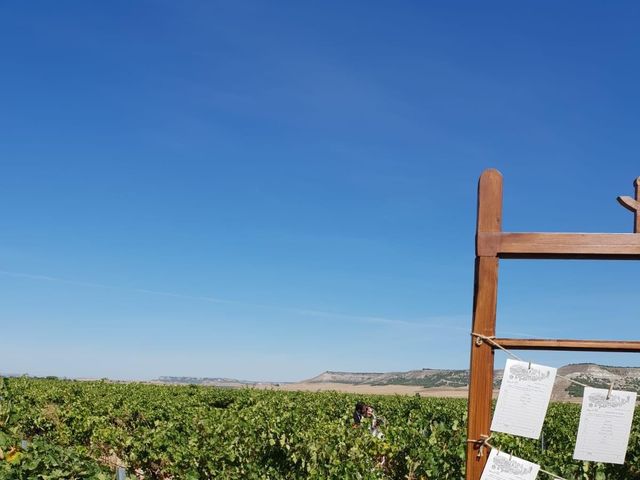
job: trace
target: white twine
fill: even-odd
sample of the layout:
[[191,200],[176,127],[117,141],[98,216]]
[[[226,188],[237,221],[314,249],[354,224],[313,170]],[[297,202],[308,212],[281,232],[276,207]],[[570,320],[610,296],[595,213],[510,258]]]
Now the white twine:
[[[502,346],[494,340],[495,338],[472,332],[471,335],[477,338],[485,341],[491,345],[505,352],[509,356],[518,361],[527,362],[521,358]],[[590,386],[566,376],[562,375],[556,373],[556,376],[583,387],[588,387]],[[532,362],[528,362],[530,366]]]

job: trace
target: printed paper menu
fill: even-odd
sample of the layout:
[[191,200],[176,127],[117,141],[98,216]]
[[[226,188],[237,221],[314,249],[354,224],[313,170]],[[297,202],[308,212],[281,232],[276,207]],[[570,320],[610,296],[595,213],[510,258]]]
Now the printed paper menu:
[[491,430],[535,439],[539,438],[546,414],[556,375],[556,368],[507,359],[499,394],[491,426]]
[[577,439],[573,458],[579,460],[595,461],[608,463],[623,464],[626,454],[636,401],[636,393],[632,392],[612,390],[608,399],[608,390],[585,387]]
[[480,480],[535,480],[541,466],[510,455],[509,454],[492,449],[490,453],[485,467]]

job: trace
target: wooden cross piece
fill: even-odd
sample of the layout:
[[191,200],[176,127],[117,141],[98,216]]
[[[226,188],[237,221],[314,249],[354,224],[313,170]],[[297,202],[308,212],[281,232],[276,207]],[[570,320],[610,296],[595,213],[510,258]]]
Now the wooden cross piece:
[[629,210],[635,213],[634,233],[640,233],[640,176],[634,181],[635,191],[635,199],[629,196],[619,196],[618,199],[619,203]]

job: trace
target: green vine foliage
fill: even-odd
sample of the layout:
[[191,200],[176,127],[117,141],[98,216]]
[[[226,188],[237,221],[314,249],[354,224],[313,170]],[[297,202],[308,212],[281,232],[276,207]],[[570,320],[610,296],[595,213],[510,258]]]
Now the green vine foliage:
[[[126,466],[129,479],[272,479],[335,479],[460,480],[464,478],[466,438],[466,400],[400,396],[361,396],[332,392],[305,393],[267,390],[66,381],[50,379],[12,378],[1,380],[0,394],[0,479],[114,479],[116,464]],[[640,440],[637,420],[634,424],[625,466],[573,461],[572,456],[579,415],[579,404],[552,404],[544,428],[544,443],[503,435],[495,435],[491,443],[518,456],[541,464],[544,468],[568,479],[592,480],[609,479],[640,480]],[[354,429],[351,416],[356,399],[369,403],[385,418],[384,439],[371,435],[366,424]]]

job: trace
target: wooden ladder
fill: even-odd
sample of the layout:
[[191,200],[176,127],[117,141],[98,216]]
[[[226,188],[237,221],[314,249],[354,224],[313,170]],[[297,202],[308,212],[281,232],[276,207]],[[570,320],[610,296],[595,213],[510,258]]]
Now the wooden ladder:
[[[634,233],[511,233],[502,231],[502,197],[503,185],[501,173],[493,168],[483,172],[479,180],[473,313],[472,333],[488,337],[496,337],[496,314],[499,259],[599,259],[640,260],[640,177],[635,182],[635,199],[627,196],[618,197],[619,202],[634,213]],[[468,439],[466,461],[466,480],[479,480],[488,457],[481,448],[483,436],[488,437],[490,432],[494,366],[494,347],[479,337],[471,337],[469,400],[468,407]],[[640,341],[606,341],[598,340],[493,338],[496,343],[507,349],[630,352],[640,352]]]

